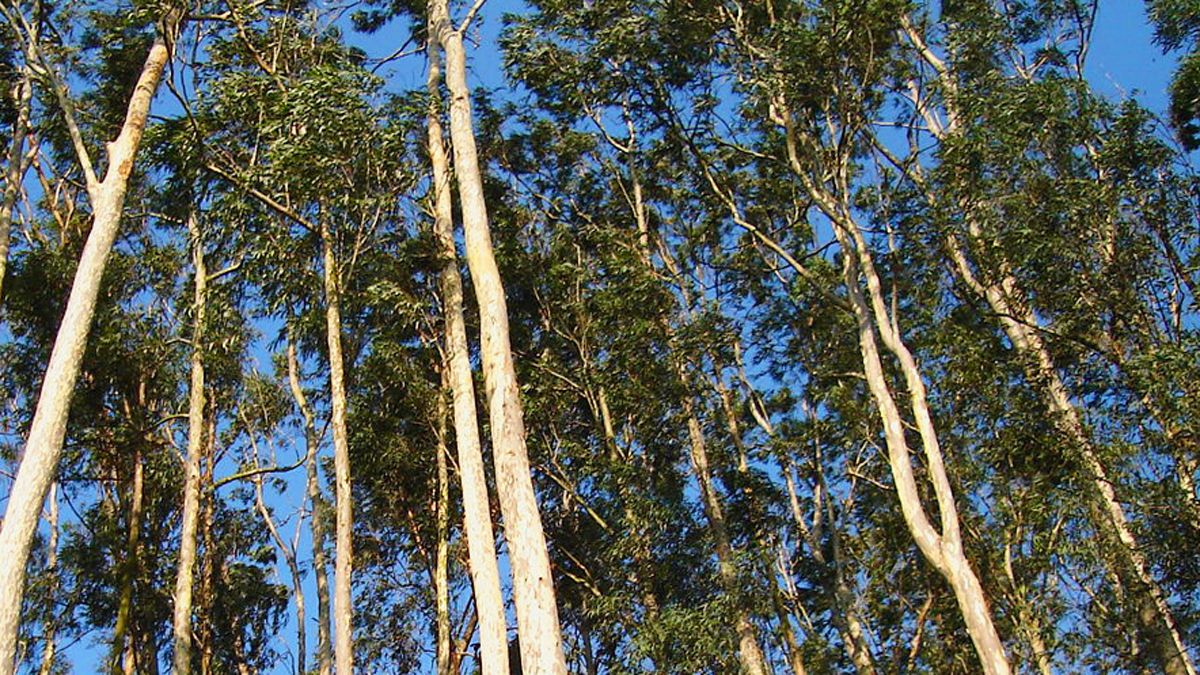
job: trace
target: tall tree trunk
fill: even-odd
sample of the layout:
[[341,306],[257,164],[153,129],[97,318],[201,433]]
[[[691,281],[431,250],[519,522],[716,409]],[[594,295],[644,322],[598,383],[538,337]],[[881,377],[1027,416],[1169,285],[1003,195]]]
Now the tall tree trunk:
[[21,183],[28,164],[25,157],[25,142],[28,130],[32,97],[32,84],[29,68],[21,68],[21,78],[14,89],[13,98],[17,106],[17,118],[13,127],[5,175],[5,185],[0,202],[0,301],[3,297],[3,283],[5,278],[11,237],[12,215],[21,192]]
[[204,255],[204,239],[196,214],[192,213],[187,220],[193,253],[194,279],[192,348],[188,420],[189,424],[187,454],[185,469],[179,556],[175,583],[173,621],[174,648],[173,653],[173,672],[177,675],[190,675],[192,667],[193,637],[192,624],[194,571],[197,552],[197,525],[200,513],[201,460],[204,454],[205,406],[204,328],[208,278]]
[[[132,618],[134,587],[139,567],[140,533],[143,506],[144,484],[144,466],[141,452],[136,450],[133,459],[133,470],[125,550],[120,568],[121,586],[116,619],[109,660],[109,671],[117,675],[123,671],[122,660],[126,650],[126,642],[129,635]],[[130,638],[128,642],[132,645],[134,639]]]
[[463,309],[463,292],[453,231],[450,167],[443,138],[441,119],[439,32],[433,22],[436,15],[431,11],[428,48],[430,109],[427,116],[429,150],[434,184],[435,210],[434,232],[442,259],[439,278],[445,334],[446,367],[452,398],[454,431],[463,503],[465,531],[468,547],[469,567],[479,622],[482,675],[508,675],[507,627],[495,547],[495,541],[476,408],[476,400]]
[[340,292],[339,271],[335,254],[333,238],[326,221],[320,223],[320,236],[322,244],[325,301],[326,331],[330,371],[331,424],[334,446],[336,523],[335,528],[335,580],[334,591],[335,661],[337,675],[353,675],[352,596],[351,592],[353,515],[348,437],[346,421],[346,393],[341,331]]
[[317,462],[319,446],[314,413],[310,407],[301,385],[295,339],[289,327],[287,350],[288,375],[291,392],[304,421],[304,431],[306,447],[306,492],[310,505],[310,524],[312,544],[313,568],[318,601],[317,654],[318,675],[330,675],[332,667],[330,629],[330,601],[328,585],[328,566],[324,547],[326,538],[325,525],[321,515],[324,501],[320,490]]
[[451,26],[446,0],[430,0],[431,22],[437,29],[446,57],[446,81],[450,94],[450,127],[465,235],[467,261],[472,277],[481,319],[481,349],[496,467],[498,491],[513,578],[513,587],[523,672],[545,675],[565,675],[566,671],[551,568],[528,460],[521,404],[509,335],[507,306],[503,286],[493,251],[472,122],[462,33]]
[[[437,481],[436,512],[435,516],[437,535],[433,580],[436,616],[436,661],[437,675],[451,675],[451,652],[452,648],[448,559],[450,527],[449,483],[446,436],[448,432],[448,412],[444,397],[439,396],[437,437],[435,446]],[[447,378],[443,373],[443,384]]]
[[[105,266],[117,233],[133,161],[144,131],[151,101],[171,52],[161,35],[153,43],[130,100],[125,120],[118,138],[108,145],[108,167],[104,180],[96,185],[93,207],[93,224],[80,260],[64,314],[48,364],[22,459],[11,490],[0,536],[0,620],[0,675],[13,675],[26,567],[44,498],[54,477],[65,434],[70,402],[85,350]],[[179,15],[168,18],[167,25],[178,25]]]
[[[860,349],[869,390],[876,403],[884,429],[890,467],[904,519],[923,555],[943,576],[951,586],[984,672],[990,675],[1008,675],[1010,668],[1006,653],[991,618],[991,612],[981,586],[963,551],[955,501],[928,406],[925,388],[915,361],[902,340],[896,325],[889,319],[883,298],[880,281],[858,227],[841,212],[827,203],[823,209],[835,221],[834,230],[843,251],[843,271],[858,326]],[[911,406],[922,445],[941,520],[941,533],[936,530],[926,514],[914,476],[902,418],[892,396],[875,339],[876,327],[885,344],[897,359],[909,391]],[[864,299],[859,278],[866,282],[870,300]],[[829,197],[816,191],[815,196]]]
[[[690,445],[690,457],[693,471],[699,484],[703,509],[714,544],[718,562],[718,571],[724,592],[734,604],[735,628],[738,639],[738,658],[744,675],[767,675],[768,671],[765,657],[758,642],[757,630],[746,607],[721,500],[713,484],[703,432],[690,392],[682,398]],[[676,363],[676,371],[682,385],[689,391],[686,374],[682,366]]]
[[50,580],[48,592],[50,599],[50,607],[43,624],[43,652],[38,675],[51,675],[54,669],[56,650],[56,640],[57,624],[55,607],[57,602],[58,580],[57,564],[59,531],[59,511],[57,495],[57,481],[51,485],[47,499],[49,538],[47,545],[48,555],[45,573]]

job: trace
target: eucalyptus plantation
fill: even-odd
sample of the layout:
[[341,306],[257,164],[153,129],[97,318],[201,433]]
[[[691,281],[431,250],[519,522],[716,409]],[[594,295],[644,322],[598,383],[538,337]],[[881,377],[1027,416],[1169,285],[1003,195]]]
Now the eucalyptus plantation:
[[[0,465],[0,672],[227,673],[825,673],[1194,672],[1200,629],[1200,453],[1200,338],[1197,334],[1200,190],[1195,171],[1198,10],[1190,2],[818,0],[652,2],[536,0],[523,4],[358,1],[344,4],[231,0],[169,8],[134,1],[0,5]],[[1142,75],[1100,74],[1121,59]]]

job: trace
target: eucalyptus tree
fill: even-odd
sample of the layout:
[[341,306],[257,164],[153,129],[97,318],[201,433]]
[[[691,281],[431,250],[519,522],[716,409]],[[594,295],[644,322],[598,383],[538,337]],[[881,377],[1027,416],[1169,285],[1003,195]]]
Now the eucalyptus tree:
[[447,0],[431,0],[428,8],[430,31],[436,31],[445,57],[445,80],[449,95],[450,134],[465,238],[466,257],[480,314],[480,346],[496,467],[498,496],[504,520],[516,610],[523,671],[558,674],[566,672],[553,578],[541,519],[530,471],[522,409],[509,331],[509,320],[504,288],[494,254],[472,117],[463,35],[475,13],[471,10],[457,27],[452,21]]
[[11,28],[21,33],[27,68],[38,70],[48,80],[65,118],[86,184],[94,222],[79,263],[76,278],[47,367],[44,382],[26,442],[23,458],[11,491],[0,536],[0,550],[7,552],[0,564],[0,577],[3,581],[0,597],[0,673],[12,673],[19,622],[20,603],[24,586],[25,568],[45,495],[53,479],[66,430],[70,401],[87,342],[104,269],[119,227],[125,195],[133,169],[134,158],[146,126],[150,104],[170,55],[169,42],[174,39],[184,14],[180,8],[168,7],[160,18],[164,30],[154,40],[129,101],[124,120],[116,139],[107,146],[105,178],[98,178],[85,140],[78,128],[65,75],[44,58],[40,35],[32,28],[42,17],[27,17],[15,6],[5,12]]
[[428,153],[431,169],[431,189],[433,196],[434,234],[443,260],[439,283],[443,316],[447,378],[451,389],[455,436],[471,574],[480,632],[482,671],[487,674],[507,675],[508,664],[506,618],[499,574],[476,407],[476,400],[463,307],[463,291],[454,233],[451,170],[444,140],[440,43],[440,27],[433,24],[437,14],[431,11],[426,36],[429,109],[427,115]]
[[[352,502],[347,414],[348,366],[353,364],[366,345],[355,343],[347,354],[344,332],[347,324],[358,319],[342,315],[347,292],[359,292],[361,280],[354,278],[382,228],[391,224],[397,200],[408,179],[400,164],[402,131],[388,125],[371,105],[380,82],[363,69],[357,54],[341,46],[333,30],[294,14],[256,15],[236,15],[237,30],[214,45],[215,56],[221,64],[198,107],[198,129],[213,130],[205,140],[206,166],[231,194],[241,194],[256,212],[252,261],[274,261],[257,267],[255,282],[267,303],[266,314],[286,313],[300,307],[319,309],[324,321],[322,349],[329,366],[329,419],[333,437],[336,493],[334,616],[337,671],[352,670]],[[314,245],[319,253],[319,277],[308,274]],[[277,265],[281,258],[296,262],[291,269]]]

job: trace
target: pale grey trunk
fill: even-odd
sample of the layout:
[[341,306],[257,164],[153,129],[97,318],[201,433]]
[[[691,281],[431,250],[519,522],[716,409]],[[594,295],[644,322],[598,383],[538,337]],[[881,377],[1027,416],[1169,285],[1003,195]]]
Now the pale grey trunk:
[[[714,544],[718,562],[718,572],[724,592],[734,604],[735,629],[738,639],[738,659],[744,675],[768,675],[766,661],[758,642],[757,630],[745,605],[721,500],[713,485],[704,436],[690,394],[682,399],[689,437],[691,464],[699,484],[703,509]],[[675,369],[682,385],[687,386],[686,374],[682,366],[677,364]]]
[[125,122],[116,140],[109,144],[108,167],[104,180],[98,184],[93,205],[93,224],[82,254],[63,317],[49,361],[21,462],[11,490],[0,534],[0,675],[13,675],[26,567],[42,505],[50,485],[53,481],[65,434],[70,402],[86,346],[103,272],[118,230],[125,194],[135,155],[143,134],[151,102],[163,69],[169,59],[169,51],[165,42],[160,38],[154,41],[130,99]]
[[318,675],[330,675],[332,667],[330,629],[330,602],[328,586],[328,567],[324,547],[326,536],[324,523],[321,516],[323,504],[319,482],[317,459],[319,445],[314,414],[309,405],[300,382],[299,369],[294,336],[289,328],[286,354],[290,389],[303,418],[306,449],[306,494],[310,504],[310,523],[313,561],[312,565],[315,578],[318,602],[318,636],[317,653]]
[[[880,283],[861,235],[852,223],[835,222],[834,230],[843,250],[845,279],[858,325],[860,349],[868,385],[883,424],[891,471],[905,521],[923,555],[946,579],[952,588],[984,672],[990,675],[1007,675],[1011,670],[1002,643],[992,621],[985,595],[962,549],[956,507],[927,405],[925,390],[914,359],[901,340],[898,331],[888,318]],[[941,519],[942,531],[938,533],[925,512],[914,476],[902,418],[895,403],[885,376],[872,322],[872,309],[881,337],[898,360],[906,381]],[[860,276],[866,281],[871,306],[861,293]],[[827,206],[825,212],[840,219],[845,214]]]
[[0,202],[0,301],[3,297],[3,283],[5,278],[11,237],[12,215],[21,192],[21,183],[28,165],[26,160],[24,147],[28,130],[32,96],[32,83],[28,68],[22,68],[22,78],[15,87],[13,98],[17,105],[18,116],[13,128],[5,175],[5,185]]
[[173,674],[188,675],[192,670],[193,636],[192,626],[194,571],[197,552],[197,529],[200,507],[201,460],[204,454],[205,406],[204,330],[207,284],[207,271],[204,258],[204,239],[195,213],[188,218],[189,233],[193,250],[194,278],[193,321],[189,407],[188,414],[189,429],[185,470],[179,556],[175,581],[173,623],[174,644],[173,655]]
[[466,59],[462,34],[451,27],[446,0],[431,0],[431,24],[437,27],[446,58],[446,81],[450,96],[450,128],[464,227],[467,261],[472,276],[481,319],[481,350],[496,466],[498,495],[504,522],[511,568],[523,671],[543,675],[565,675],[566,671],[552,573],[526,449],[522,410],[509,336],[507,304],[492,245],[470,110],[470,92],[466,77]]
[[432,23],[436,15],[431,11],[428,48],[430,109],[427,120],[435,203],[434,233],[442,259],[439,279],[445,327],[445,356],[452,399],[454,432],[463,502],[464,524],[468,547],[469,569],[479,620],[482,675],[508,675],[509,670],[506,620],[495,547],[495,543],[477,415],[475,393],[463,309],[463,292],[453,231],[450,168],[443,137],[440,107],[440,79],[438,29]]
[[346,394],[341,329],[339,274],[332,235],[323,220],[320,233],[323,255],[323,270],[326,307],[326,332],[330,370],[331,424],[334,446],[336,523],[335,528],[335,585],[334,590],[335,662],[337,675],[353,675],[352,594],[351,590],[353,513],[348,436],[346,420]]
[[57,496],[57,481],[51,485],[47,499],[49,538],[47,545],[48,555],[45,574],[50,578],[49,593],[51,597],[49,609],[43,625],[44,638],[43,652],[38,675],[49,675],[53,672],[56,653],[56,636],[57,628],[56,613],[58,582],[58,571],[57,567],[59,528],[59,510]]

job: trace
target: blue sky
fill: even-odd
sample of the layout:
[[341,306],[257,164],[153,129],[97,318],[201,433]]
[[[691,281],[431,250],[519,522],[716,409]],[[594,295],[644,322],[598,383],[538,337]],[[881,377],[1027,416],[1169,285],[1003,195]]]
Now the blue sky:
[[[1152,110],[1163,114],[1166,108],[1166,88],[1177,60],[1172,56],[1164,56],[1152,42],[1152,31],[1146,22],[1143,3],[1139,0],[1106,0],[1101,3],[1087,73],[1096,90],[1115,99],[1136,97]],[[498,90],[505,87],[501,60],[496,44],[496,37],[501,27],[501,17],[505,12],[520,13],[522,5],[514,0],[489,0],[474,31],[481,42],[471,55],[471,81],[474,86]],[[423,56],[414,54],[382,67],[380,74],[388,79],[390,88],[398,90],[424,88],[425,68]],[[381,57],[394,52],[407,37],[407,26],[401,22],[396,22],[371,36],[350,35],[350,39],[373,57]],[[95,672],[106,648],[107,635],[97,635],[83,639],[66,650],[78,673]],[[303,488],[303,477],[297,473],[290,481],[287,492],[274,500],[281,513],[288,513],[294,510]],[[265,351],[259,351],[257,367],[262,372],[270,372],[272,367]],[[315,595],[310,574],[306,590],[311,615],[315,609]],[[294,627],[289,622],[280,638],[290,644],[294,639]],[[301,542],[302,559],[307,559],[308,544],[305,537]],[[288,661],[283,661],[276,672],[286,672]],[[315,630],[310,629],[309,640],[315,642]],[[266,338],[274,338],[274,330]]]

